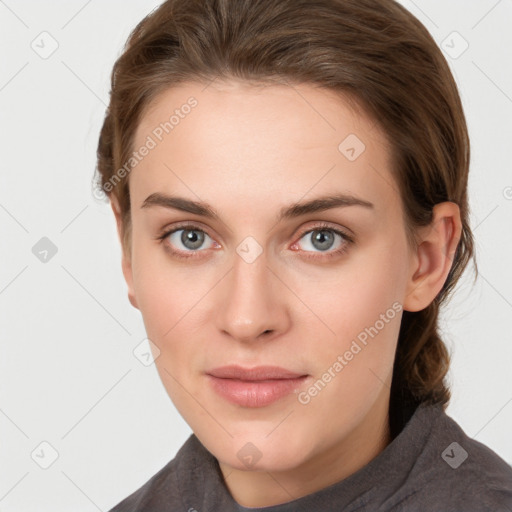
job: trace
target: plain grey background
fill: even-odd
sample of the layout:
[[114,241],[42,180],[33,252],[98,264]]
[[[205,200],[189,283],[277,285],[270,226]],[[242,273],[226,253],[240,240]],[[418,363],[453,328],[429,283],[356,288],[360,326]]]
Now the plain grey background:
[[[5,512],[106,511],[141,485],[172,458],[191,432],[170,401],[153,365],[146,366],[133,354],[144,350],[145,333],[140,313],[129,304],[121,271],[117,234],[109,205],[94,198],[91,189],[98,135],[108,98],[110,71],[132,27],[161,2],[146,0],[109,0],[27,1],[0,0],[0,220],[1,226],[0,263],[0,511]],[[511,464],[512,387],[511,382],[512,340],[510,322],[512,315],[512,178],[510,155],[512,136],[512,74],[510,61],[512,9],[510,0],[402,0],[403,4],[424,23],[446,55],[458,84],[469,126],[472,145],[470,197],[480,276],[474,287],[470,270],[443,316],[443,332],[454,357],[450,374],[453,396],[448,412],[469,435],[486,444]]]

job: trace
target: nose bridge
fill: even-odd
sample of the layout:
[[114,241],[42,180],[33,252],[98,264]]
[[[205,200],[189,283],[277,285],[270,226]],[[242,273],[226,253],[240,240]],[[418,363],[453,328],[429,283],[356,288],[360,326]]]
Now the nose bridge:
[[225,282],[223,293],[223,300],[218,313],[219,329],[230,334],[233,338],[243,341],[255,340],[266,331],[275,331],[284,327],[285,315],[285,307],[276,291],[276,286],[272,281],[275,277],[267,266],[269,262],[266,254],[258,242],[252,237],[247,237],[237,247],[233,259],[233,268]]

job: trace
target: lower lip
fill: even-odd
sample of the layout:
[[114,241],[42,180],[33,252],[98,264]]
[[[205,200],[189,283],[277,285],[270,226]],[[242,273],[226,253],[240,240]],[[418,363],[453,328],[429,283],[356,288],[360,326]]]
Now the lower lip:
[[209,380],[214,390],[220,395],[229,401],[235,404],[246,407],[263,407],[272,403],[292,393],[302,385],[307,378],[307,376],[291,379],[278,379],[262,381],[244,381],[235,379],[219,378],[208,375]]

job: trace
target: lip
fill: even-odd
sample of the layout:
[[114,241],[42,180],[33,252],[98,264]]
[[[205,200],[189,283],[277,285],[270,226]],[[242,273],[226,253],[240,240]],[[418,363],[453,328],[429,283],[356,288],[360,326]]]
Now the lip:
[[207,372],[211,376],[219,378],[236,379],[248,381],[256,381],[282,379],[290,379],[302,377],[307,374],[294,372],[277,366],[260,366],[252,368],[246,368],[236,365],[230,365],[217,368]]
[[232,403],[246,407],[264,407],[292,393],[301,386],[309,376],[274,366],[263,366],[252,368],[245,368],[235,365],[217,368],[206,373],[211,386],[218,394]]

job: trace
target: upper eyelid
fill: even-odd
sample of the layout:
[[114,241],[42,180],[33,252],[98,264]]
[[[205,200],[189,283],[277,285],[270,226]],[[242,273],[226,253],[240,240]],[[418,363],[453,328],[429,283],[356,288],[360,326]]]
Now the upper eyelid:
[[167,225],[162,228],[158,231],[159,236],[166,236],[172,233],[183,229],[192,228],[199,231],[203,231],[211,237],[207,228],[201,226],[201,224],[195,221],[191,221],[187,222],[185,221],[182,223],[174,224],[171,226]]

